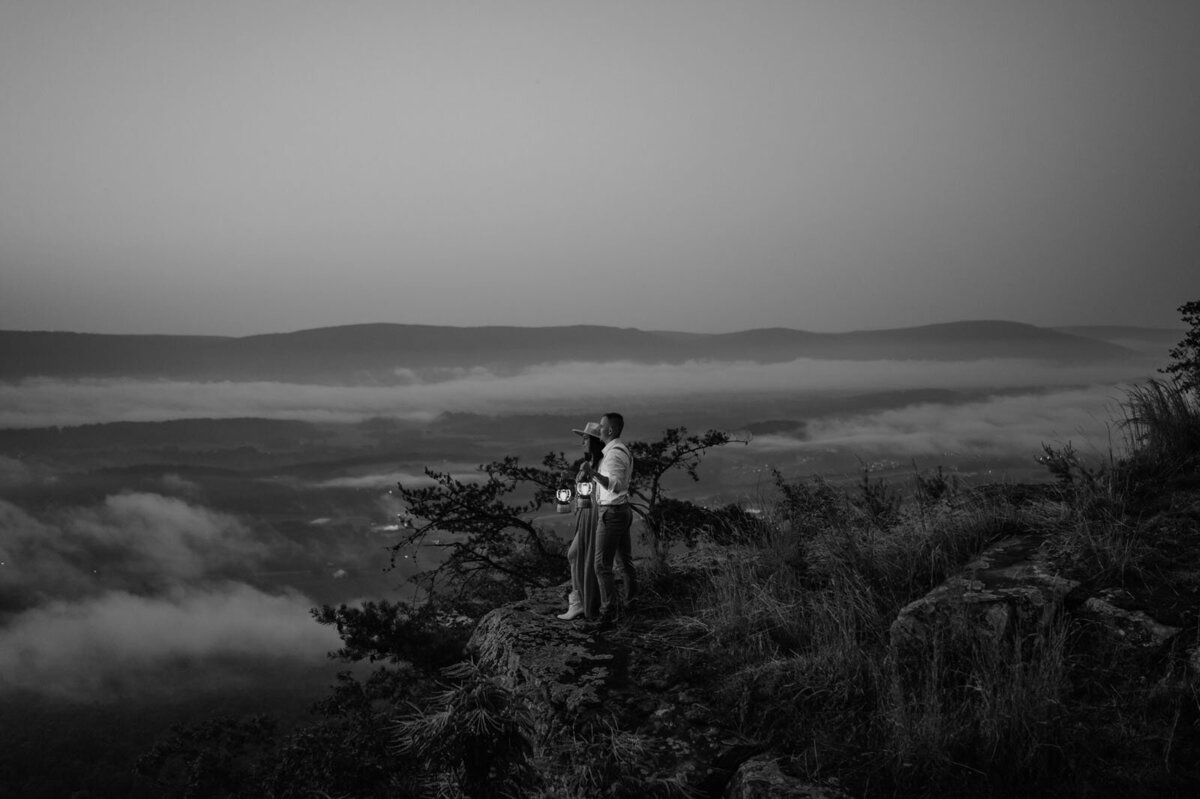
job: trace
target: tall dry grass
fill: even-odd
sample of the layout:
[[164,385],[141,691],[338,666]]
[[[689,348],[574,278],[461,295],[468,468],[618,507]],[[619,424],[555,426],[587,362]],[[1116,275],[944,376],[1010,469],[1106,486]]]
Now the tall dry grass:
[[[980,636],[962,619],[939,630],[922,661],[902,674],[889,649],[889,626],[906,604],[930,591],[991,543],[1004,537],[1034,531],[1046,534],[1055,564],[1083,581],[1112,586],[1137,577],[1151,548],[1138,521],[1137,498],[1160,487],[1162,475],[1195,475],[1200,455],[1200,409],[1196,396],[1175,385],[1153,382],[1131,390],[1124,410],[1130,455],[1092,470],[1081,465],[1070,450],[1047,452],[1057,485],[1033,501],[1010,501],[1004,492],[964,490],[941,474],[918,478],[907,494],[865,478],[855,489],[836,488],[818,478],[789,484],[776,474],[778,497],[766,516],[768,535],[730,550],[710,568],[703,589],[677,623],[703,632],[696,658],[720,659],[729,674],[719,697],[746,736],[770,742],[776,751],[793,752],[791,769],[816,781],[831,775],[867,794],[1005,796],[1057,787],[1064,795],[1104,793],[1103,777],[1094,777],[1094,743],[1078,709],[1067,711],[1085,657],[1113,660],[1060,616],[1048,628],[1020,630],[1000,641]],[[1117,718],[1105,739],[1131,740],[1145,731]]]
[[[1036,728],[1057,688],[1058,665],[1050,663],[1062,649],[1009,652],[980,649],[950,664],[943,650],[931,652],[928,671],[936,688],[914,694],[901,692],[888,646],[890,625],[904,605],[938,585],[989,544],[1005,536],[1025,532],[1039,520],[1012,503],[968,491],[942,492],[932,501],[923,501],[920,492],[894,502],[886,515],[862,508],[863,492],[881,487],[839,492],[818,481],[807,486],[792,486],[768,515],[769,534],[755,546],[740,546],[710,568],[705,589],[678,622],[704,631],[705,657],[723,657],[729,675],[720,694],[747,736],[770,741],[796,755],[795,768],[815,780],[832,773],[901,785],[914,780],[927,781],[943,771],[957,773],[959,758],[1006,757],[1014,770],[1026,769],[1033,756],[1016,744],[1019,730]],[[969,742],[974,755],[950,754],[952,742]],[[961,679],[956,687],[946,685],[951,674]],[[988,702],[970,701],[986,694]],[[995,713],[1010,722],[1001,726]]]
[[1124,418],[1121,425],[1126,434],[1131,466],[1151,469],[1159,478],[1194,473],[1200,463],[1200,392],[1184,388],[1181,383],[1151,380],[1130,389],[1123,404]]

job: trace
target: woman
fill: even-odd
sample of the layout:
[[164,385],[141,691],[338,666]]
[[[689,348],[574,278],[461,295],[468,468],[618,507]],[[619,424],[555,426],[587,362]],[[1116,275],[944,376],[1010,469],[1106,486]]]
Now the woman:
[[[589,498],[585,507],[580,507],[581,501],[576,503],[575,535],[568,550],[568,557],[572,588],[569,598],[569,607],[565,613],[559,614],[557,618],[568,621],[583,616],[590,620],[598,618],[600,609],[599,585],[594,567],[597,523],[599,517],[596,503]],[[571,431],[581,436],[585,456],[575,463],[579,473],[576,477],[577,484],[582,479],[582,465],[587,462],[593,470],[598,466],[602,457],[604,444],[600,437],[600,425],[595,422],[588,422],[583,430],[575,429]]]

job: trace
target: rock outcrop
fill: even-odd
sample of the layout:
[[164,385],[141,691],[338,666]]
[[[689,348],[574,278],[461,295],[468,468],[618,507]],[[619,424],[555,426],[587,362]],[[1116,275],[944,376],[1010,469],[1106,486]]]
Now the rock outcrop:
[[547,712],[544,719],[582,713],[599,706],[616,669],[621,667],[616,649],[586,623],[563,622],[554,617],[561,603],[557,601],[558,589],[552,589],[524,601],[494,610],[481,619],[468,645],[468,650],[481,665],[504,678],[509,685],[535,687],[541,694]]
[[[478,624],[467,650],[486,671],[498,676],[509,687],[522,692],[533,709],[545,769],[579,767],[568,751],[555,753],[556,742],[585,743],[589,735],[601,730],[614,759],[626,759],[625,767],[636,774],[642,786],[674,784],[706,799],[783,799],[787,797],[840,797],[839,790],[808,785],[784,773],[759,743],[739,737],[682,674],[673,671],[671,649],[675,646],[647,615],[631,617],[606,630],[586,621],[563,622],[554,617],[563,609],[563,590],[556,588],[533,592],[527,599],[489,612]],[[641,795],[635,787],[627,795]]]
[[1042,537],[1030,534],[1006,539],[989,548],[965,566],[963,570],[926,595],[902,608],[890,629],[892,654],[901,671],[906,663],[926,658],[936,636],[966,624],[996,642],[1011,636],[1017,628],[1030,631],[1043,630],[1062,609],[1068,593],[1078,586],[1078,582],[1059,576],[1051,571],[1041,550]]
[[[471,656],[488,672],[522,695],[533,711],[539,767],[579,795],[650,796],[686,795],[706,799],[845,799],[840,786],[807,784],[785,772],[792,752],[771,752],[763,743],[741,738],[709,697],[703,679],[686,671],[696,664],[678,654],[690,646],[677,618],[644,610],[606,630],[585,621],[562,622],[554,616],[564,608],[562,587],[533,592],[527,599],[492,611],[480,621],[468,646]],[[1056,573],[1043,537],[1029,532],[994,544],[935,589],[904,607],[890,626],[890,658],[899,692],[917,698],[934,677],[956,674],[954,658],[996,644],[995,652],[1019,650],[1069,623],[1083,622],[1138,659],[1194,642],[1194,635],[1180,636],[1181,627],[1161,623],[1116,588],[1086,594],[1079,582]],[[570,772],[585,763],[605,762],[586,790],[579,790],[581,776]],[[1193,673],[1200,672],[1200,648],[1188,649],[1185,657]],[[701,571],[713,564],[690,564]]]
[[1181,628],[1160,623],[1144,611],[1125,607],[1131,600],[1127,592],[1120,589],[1106,589],[1084,601],[1078,613],[1096,619],[1108,630],[1110,640],[1123,647],[1156,649],[1162,646],[1181,632]]
[[737,771],[725,792],[724,799],[845,799],[846,794],[835,785],[818,786],[802,783],[787,775],[780,769],[778,761],[767,757],[759,756],[746,761]]
[[[965,641],[998,643],[1019,635],[1045,634],[1051,622],[1068,612],[1074,620],[1092,624],[1108,642],[1119,650],[1148,653],[1161,649],[1183,632],[1181,627],[1164,624],[1136,605],[1137,600],[1122,588],[1091,589],[1096,593],[1087,595],[1078,581],[1056,574],[1043,547],[1044,537],[1032,534],[1005,539],[991,547],[934,590],[903,608],[890,628],[891,653],[900,676],[928,668],[931,651]],[[1200,675],[1200,657],[1190,653],[1189,666]]]

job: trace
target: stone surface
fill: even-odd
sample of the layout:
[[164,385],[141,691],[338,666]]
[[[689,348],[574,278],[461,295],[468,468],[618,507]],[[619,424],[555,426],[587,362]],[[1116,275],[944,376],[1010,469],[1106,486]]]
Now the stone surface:
[[760,756],[746,761],[734,776],[724,794],[722,799],[848,799],[848,795],[834,784],[821,786],[803,783],[785,774],[780,768],[777,760]]
[[1088,598],[1083,604],[1081,614],[1100,620],[1109,632],[1111,638],[1125,647],[1154,648],[1160,647],[1180,633],[1182,628],[1161,624],[1143,611],[1124,609],[1114,603],[1113,598],[1103,595]]
[[[558,779],[546,784],[570,787],[569,796],[644,796],[648,785],[655,795],[687,795],[696,799],[781,799],[791,797],[845,799],[840,786],[807,784],[785,772],[791,752],[766,751],[760,743],[740,738],[709,697],[727,675],[702,675],[704,663],[678,654],[699,645],[705,633],[701,622],[692,631],[686,617],[644,610],[606,630],[581,620],[566,623],[554,617],[566,607],[562,586],[533,593],[527,600],[494,610],[479,622],[468,648],[479,663],[528,698],[537,720],[539,768]],[[1152,528],[1154,549],[1135,580],[1123,580],[1120,588],[1082,590],[1078,582],[1054,572],[1043,536],[1019,533],[992,546],[935,589],[904,607],[890,626],[890,642],[897,680],[893,687],[918,698],[936,680],[956,681],[961,657],[990,654],[978,644],[1005,643],[1002,653],[1021,652],[1006,645],[1037,643],[1036,635],[1057,628],[1056,618],[1066,612],[1087,622],[1080,629],[1110,633],[1121,645],[1121,663],[1139,664],[1171,657],[1194,687],[1200,685],[1200,648],[1196,625],[1200,579],[1200,509],[1183,518],[1165,517]],[[650,583],[675,600],[693,595],[724,554],[719,550],[682,553],[672,557],[673,571]],[[583,762],[600,773],[580,791],[578,772]]]
[[599,704],[606,684],[611,678],[614,659],[613,649],[595,631],[595,627],[580,619],[566,622],[555,617],[565,609],[558,588],[537,592],[527,600],[493,610],[480,620],[467,646],[468,653],[489,670],[502,676],[512,686],[531,684],[544,693],[549,708],[556,713],[576,713]]
[[534,591],[526,600],[495,609],[481,619],[468,644],[468,652],[487,672],[500,676],[507,685],[523,692],[533,707],[537,735],[543,742],[544,768],[577,767],[569,751],[553,751],[558,741],[571,740],[599,727],[627,757],[637,759],[632,769],[649,782],[673,782],[686,787],[696,799],[723,799],[730,783],[741,775],[737,799],[836,796],[830,793],[817,793],[794,778],[761,764],[742,775],[742,762],[763,753],[763,746],[740,738],[706,702],[703,693],[671,670],[669,663],[674,642],[650,618],[635,616],[607,630],[583,620],[564,622],[554,617],[565,608],[560,587]]
[[1062,608],[1066,596],[1079,583],[1051,573],[1040,550],[1042,538],[1033,534],[1006,539],[991,547],[965,566],[962,571],[923,597],[910,603],[901,610],[890,629],[890,639],[893,655],[901,665],[908,659],[926,657],[937,633],[963,621],[978,634],[998,640],[1011,633],[1018,625],[1027,630],[1043,629]]

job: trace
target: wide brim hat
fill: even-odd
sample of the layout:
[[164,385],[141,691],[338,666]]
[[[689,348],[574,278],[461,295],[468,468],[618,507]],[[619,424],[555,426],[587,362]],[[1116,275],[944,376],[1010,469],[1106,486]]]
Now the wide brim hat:
[[600,426],[598,422],[588,422],[583,429],[572,429],[572,432],[581,436],[591,436],[600,440],[602,440],[602,436],[600,434]]

